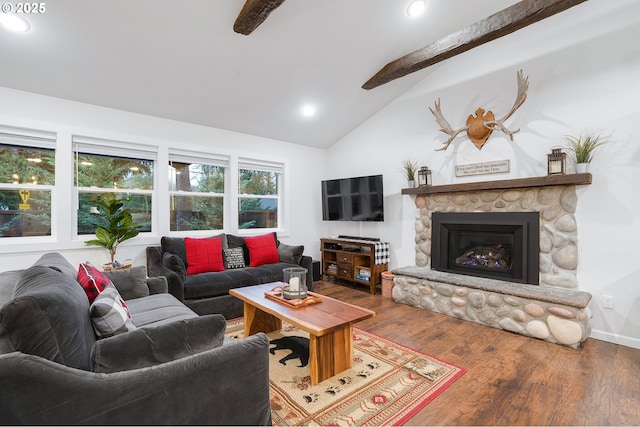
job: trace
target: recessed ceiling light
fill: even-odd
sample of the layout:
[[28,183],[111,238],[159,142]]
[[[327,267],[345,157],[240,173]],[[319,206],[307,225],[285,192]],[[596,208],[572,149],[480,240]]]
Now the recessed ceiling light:
[[417,17],[422,15],[426,9],[427,5],[425,0],[413,0],[409,5],[407,9],[407,15],[411,17]]
[[304,116],[307,117],[311,117],[315,115],[317,111],[317,107],[315,105],[309,104],[305,104],[307,105],[303,105],[300,109],[300,113]]
[[31,27],[28,21],[24,18],[16,14],[10,13],[0,13],[0,25],[8,30],[16,32],[25,32],[29,31]]

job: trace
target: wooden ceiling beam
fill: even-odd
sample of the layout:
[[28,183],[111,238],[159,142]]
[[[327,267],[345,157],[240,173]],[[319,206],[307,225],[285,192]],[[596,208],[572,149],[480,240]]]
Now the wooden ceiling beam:
[[587,0],[523,0],[465,28],[440,39],[429,45],[391,62],[386,65],[365,83],[361,88],[369,90],[467,51],[488,42],[504,36],[570,8]]
[[286,0],[247,0],[235,21],[233,28],[235,32],[245,35],[248,35],[264,22],[271,12],[281,5]]

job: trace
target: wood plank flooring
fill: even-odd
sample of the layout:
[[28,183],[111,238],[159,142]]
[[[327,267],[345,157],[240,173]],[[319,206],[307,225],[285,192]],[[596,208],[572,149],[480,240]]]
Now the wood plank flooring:
[[356,326],[468,369],[467,373],[406,424],[415,425],[640,425],[640,350],[589,338],[579,349],[558,345],[393,302],[390,298],[370,294],[366,288],[328,282],[314,282],[314,291],[350,303],[374,310],[377,317],[360,322]]

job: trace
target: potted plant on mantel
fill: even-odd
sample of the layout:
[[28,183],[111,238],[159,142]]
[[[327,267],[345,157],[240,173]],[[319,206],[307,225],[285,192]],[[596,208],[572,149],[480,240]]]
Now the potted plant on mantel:
[[94,220],[91,224],[96,227],[96,239],[89,240],[85,242],[86,245],[101,246],[108,250],[110,254],[111,262],[102,266],[106,270],[110,270],[131,267],[131,264],[123,265],[117,262],[115,258],[118,245],[122,242],[130,239],[138,235],[139,229],[143,227],[135,223],[129,209],[123,208],[123,202],[117,198],[115,193],[104,193],[91,202],[96,204],[96,209],[91,208],[94,215]]
[[589,165],[593,158],[595,149],[607,142],[605,138],[598,133],[585,133],[577,137],[566,134],[565,138],[569,145],[569,150],[576,164],[575,167],[577,173],[584,173],[589,171]]
[[407,184],[409,188],[415,187],[415,174],[417,170],[418,166],[417,161],[413,161],[409,159],[403,159],[402,162],[402,169],[406,179],[407,179]]

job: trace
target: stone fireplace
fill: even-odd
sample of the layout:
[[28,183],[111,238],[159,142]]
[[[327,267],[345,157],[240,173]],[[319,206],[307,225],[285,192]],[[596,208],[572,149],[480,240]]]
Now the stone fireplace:
[[[575,174],[532,178],[404,189],[403,193],[413,196],[416,206],[416,265],[394,270],[394,286],[392,295],[395,301],[490,326],[557,343],[574,346],[587,339],[590,333],[588,303],[592,296],[578,289],[576,273],[578,263],[577,226],[574,214],[577,202],[576,185],[590,184],[591,174]],[[481,218],[479,226],[469,226],[467,219],[476,216]]]

